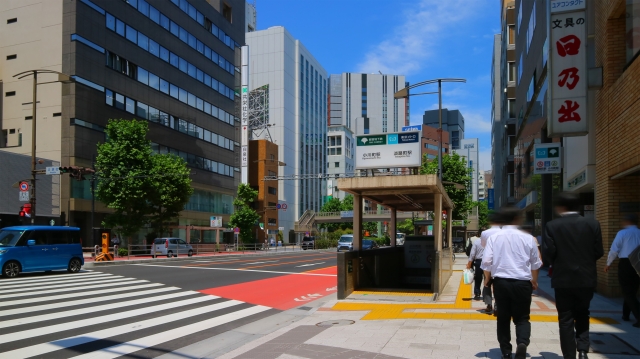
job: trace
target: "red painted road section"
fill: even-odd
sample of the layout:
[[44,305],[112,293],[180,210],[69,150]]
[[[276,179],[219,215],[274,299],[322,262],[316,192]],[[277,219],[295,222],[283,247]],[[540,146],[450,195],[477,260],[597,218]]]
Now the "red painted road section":
[[[335,292],[337,284],[337,277],[333,276],[284,275],[278,277],[248,282],[239,284],[201,290],[201,293],[247,302],[253,304],[266,306],[282,310],[286,310],[301,306],[308,302],[315,300]],[[324,274],[329,274],[333,275],[337,274],[337,266],[322,269],[307,272],[307,273]]]

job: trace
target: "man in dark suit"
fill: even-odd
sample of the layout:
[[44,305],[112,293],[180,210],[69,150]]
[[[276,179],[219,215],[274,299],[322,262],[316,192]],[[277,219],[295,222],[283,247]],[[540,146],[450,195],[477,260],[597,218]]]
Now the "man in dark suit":
[[562,193],[556,198],[555,209],[560,217],[547,223],[544,233],[544,249],[547,257],[555,270],[551,280],[552,286],[555,290],[555,298],[558,315],[561,350],[565,359],[575,359],[577,350],[579,359],[588,359],[587,353],[590,347],[589,330],[590,303],[593,297],[597,281],[596,261],[604,255],[600,225],[598,221],[585,218],[578,213],[580,202],[578,195],[570,193]]

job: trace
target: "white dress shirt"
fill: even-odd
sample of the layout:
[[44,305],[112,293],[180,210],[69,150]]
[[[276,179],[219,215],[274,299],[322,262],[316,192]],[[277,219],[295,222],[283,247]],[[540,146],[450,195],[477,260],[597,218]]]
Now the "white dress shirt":
[[492,235],[500,231],[501,227],[496,225],[492,225],[489,229],[484,230],[481,234],[481,244],[483,248],[486,247],[487,239]]
[[472,247],[469,258],[469,261],[481,260],[483,258],[484,248],[481,243],[481,239],[477,237],[476,237],[472,243]]
[[532,276],[531,271],[539,269],[542,265],[535,238],[529,234],[520,230],[515,226],[508,225],[503,227],[502,230],[490,236],[484,249],[483,261],[481,267],[483,270],[491,272],[492,277],[504,278],[522,280],[532,280]]
[[623,258],[628,258],[632,251],[636,249],[640,244],[640,229],[634,225],[629,225],[618,232],[612,244],[607,260],[607,266],[610,266],[616,257]]

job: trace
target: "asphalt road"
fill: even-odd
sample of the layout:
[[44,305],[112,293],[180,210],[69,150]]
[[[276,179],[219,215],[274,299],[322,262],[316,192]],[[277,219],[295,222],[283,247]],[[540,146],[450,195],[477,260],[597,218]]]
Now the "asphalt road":
[[245,325],[309,303],[336,292],[336,256],[334,252],[307,252],[245,257],[196,258],[192,260],[143,264],[126,264],[95,268],[76,274],[57,273],[24,275],[14,279],[0,279],[0,298],[3,304],[0,309],[0,358],[114,358],[119,357],[152,358],[207,339]]

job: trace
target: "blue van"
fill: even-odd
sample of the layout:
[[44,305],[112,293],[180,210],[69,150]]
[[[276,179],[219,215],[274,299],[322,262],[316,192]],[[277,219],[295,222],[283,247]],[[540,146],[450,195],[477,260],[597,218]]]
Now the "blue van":
[[0,266],[3,277],[15,277],[21,272],[47,271],[65,269],[73,273],[79,272],[84,262],[80,238],[80,229],[76,227],[50,226],[15,226],[0,229]]

